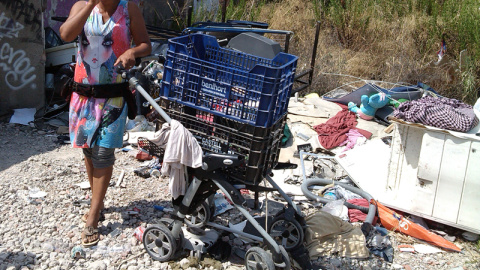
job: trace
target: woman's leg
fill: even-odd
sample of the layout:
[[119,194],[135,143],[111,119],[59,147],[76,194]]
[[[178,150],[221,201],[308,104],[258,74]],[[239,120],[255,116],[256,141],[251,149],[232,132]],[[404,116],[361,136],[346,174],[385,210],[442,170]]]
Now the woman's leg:
[[[87,220],[86,227],[91,226],[94,228],[98,228],[98,223],[103,204],[103,201],[112,176],[113,166],[108,167],[99,169],[95,168],[93,171],[93,177],[92,196],[90,209]],[[87,238],[86,243],[92,242],[98,239],[98,235],[94,235]]]
[[[86,227],[98,228],[98,223],[101,211],[103,207],[103,202],[112,176],[114,159],[114,149],[100,148],[97,147],[93,149],[93,153],[91,161],[91,170],[92,180],[91,185],[92,195],[90,209],[86,223]],[[85,242],[88,243],[95,241],[99,235],[86,236]],[[87,160],[86,158],[87,173],[88,175],[88,167]]]
[[85,157],[85,162],[86,170],[88,178],[90,184],[90,188],[93,195],[93,188],[94,190],[93,183],[93,169],[94,171],[92,160],[86,156]]
[[[93,178],[93,173],[94,169],[93,164],[91,157],[91,151],[89,148],[87,151],[87,154],[85,154],[84,159],[86,170],[90,186],[91,191],[93,196],[94,191]],[[88,218],[88,212],[86,212],[81,218],[83,222],[87,222],[86,221]],[[100,210],[103,210],[104,206],[102,202]]]

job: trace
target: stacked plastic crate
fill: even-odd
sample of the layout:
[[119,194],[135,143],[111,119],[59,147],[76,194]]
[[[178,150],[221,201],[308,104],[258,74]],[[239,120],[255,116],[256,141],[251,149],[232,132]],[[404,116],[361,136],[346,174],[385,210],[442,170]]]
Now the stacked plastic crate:
[[274,166],[278,159],[280,140],[283,134],[290,93],[293,85],[298,57],[290,54],[280,53],[271,60],[220,47],[215,37],[202,34],[193,34],[170,39],[161,92],[164,99],[161,104],[173,119],[180,121],[197,139],[204,151],[242,155],[247,160],[245,168],[237,168],[235,172],[230,172],[228,175],[248,184],[258,184],[270,168]]

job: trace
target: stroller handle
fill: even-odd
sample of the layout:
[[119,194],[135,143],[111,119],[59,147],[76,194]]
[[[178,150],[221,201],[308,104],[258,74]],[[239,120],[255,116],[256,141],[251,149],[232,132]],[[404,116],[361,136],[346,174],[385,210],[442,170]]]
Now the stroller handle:
[[114,68],[118,74],[121,74],[122,78],[123,78],[128,81],[130,86],[134,87],[152,106],[161,116],[167,123],[171,123],[171,118],[166,113],[157,103],[145,90],[140,84],[139,81],[134,75],[140,69],[137,67],[131,68],[130,70],[126,70],[123,66],[124,65],[118,65]]
[[138,91],[139,91],[150,104],[161,116],[167,123],[171,123],[171,118],[166,113],[158,104],[144,89],[140,84],[137,78],[133,77],[128,80],[130,85],[134,87]]

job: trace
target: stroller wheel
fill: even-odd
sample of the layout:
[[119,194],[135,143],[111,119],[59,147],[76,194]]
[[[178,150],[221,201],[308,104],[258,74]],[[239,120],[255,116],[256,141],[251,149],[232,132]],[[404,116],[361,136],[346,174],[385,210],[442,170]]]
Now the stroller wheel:
[[302,227],[298,221],[294,219],[290,220],[286,220],[284,215],[282,214],[276,217],[275,217],[271,224],[269,228],[269,233],[272,237],[278,244],[282,246],[288,251],[290,251],[296,248],[302,244],[304,239],[304,232]]
[[285,248],[281,245],[279,245],[280,250],[282,254],[283,260],[285,263],[285,267],[282,269],[286,270],[290,270],[291,269],[291,265],[289,256]]
[[148,254],[154,259],[160,261],[168,261],[172,259],[175,254],[177,246],[177,243],[171,232],[165,225],[161,224],[157,224],[149,227],[144,231],[143,240],[144,246]]
[[204,201],[201,205],[199,205],[195,211],[195,212],[190,215],[186,215],[184,219],[185,223],[190,227],[201,228],[206,225],[206,224],[209,220],[211,215],[210,207],[208,206],[207,202]]
[[[281,252],[283,261],[282,262],[283,265],[277,265],[274,261],[275,266],[278,268],[284,269],[285,270],[289,270],[291,269],[291,265],[290,258],[287,251],[285,249],[282,245],[279,245],[279,248]],[[265,246],[261,247],[271,255],[271,250],[269,250],[267,245],[263,245]]]
[[247,270],[274,270],[275,266],[272,258],[271,255],[261,248],[259,247],[252,247],[246,252],[245,259],[245,265]]

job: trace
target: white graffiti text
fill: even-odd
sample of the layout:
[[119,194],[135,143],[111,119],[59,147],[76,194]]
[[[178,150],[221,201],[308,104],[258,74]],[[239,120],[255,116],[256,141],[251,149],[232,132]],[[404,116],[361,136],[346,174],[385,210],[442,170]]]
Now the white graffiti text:
[[[5,73],[5,82],[8,87],[13,90],[18,90],[24,87],[36,79],[35,68],[31,66],[30,58],[26,57],[26,51],[19,49],[20,50],[15,50],[11,47],[9,43],[4,43],[0,49],[0,68],[2,68]],[[35,89],[36,85],[32,83],[31,87]]]
[[4,37],[11,38],[18,37],[19,32],[23,29],[24,29],[24,27],[21,23],[17,22],[16,22],[12,19],[7,17],[3,11],[0,15],[0,40]]

